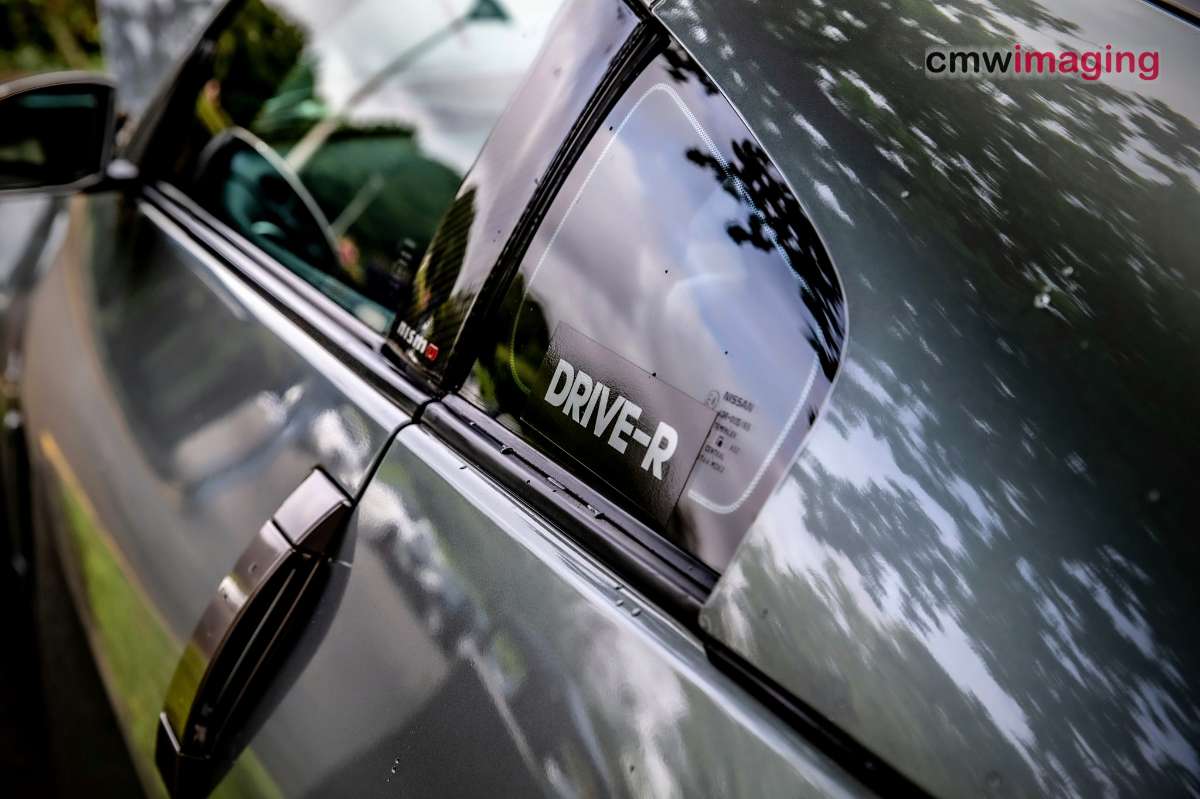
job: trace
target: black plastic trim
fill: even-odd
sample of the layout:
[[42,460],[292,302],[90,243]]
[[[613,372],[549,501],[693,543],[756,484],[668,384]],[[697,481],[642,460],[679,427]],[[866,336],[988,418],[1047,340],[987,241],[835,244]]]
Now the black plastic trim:
[[904,797],[914,799],[933,799],[931,795],[892,766],[886,763],[845,733],[835,724],[795,697],[723,643],[702,632],[702,637],[708,658],[717,668],[801,735],[811,744],[869,789],[884,797]]
[[636,588],[690,629],[698,630],[700,608],[719,575],[635,520],[553,462],[543,458],[520,439],[458,397],[449,397],[425,407],[420,423],[526,504],[623,576]]
[[1186,22],[1196,25],[1200,25],[1200,0],[1144,0],[1150,4]]
[[592,487],[592,480],[579,478],[568,468],[486,414],[460,395],[450,395],[443,398],[441,404],[494,440],[538,471],[562,485],[586,504],[622,529],[664,561],[702,587],[705,597],[709,593],[720,574],[697,558],[672,543],[601,490]]
[[408,414],[413,415],[434,398],[432,394],[400,373],[395,364],[380,353],[383,338],[302,279],[254,248],[217,220],[176,189],[166,184],[144,188],[143,201],[161,212],[212,255],[268,300],[336,357]]
[[513,278],[544,217],[584,149],[599,129],[604,120],[628,87],[652,60],[666,48],[669,39],[661,23],[648,17],[643,7],[629,5],[641,19],[617,54],[579,117],[558,149],[538,185],[538,189],[518,220],[488,277],[481,288],[479,304],[466,320],[447,364],[442,383],[448,390],[456,390],[466,378],[506,289]]

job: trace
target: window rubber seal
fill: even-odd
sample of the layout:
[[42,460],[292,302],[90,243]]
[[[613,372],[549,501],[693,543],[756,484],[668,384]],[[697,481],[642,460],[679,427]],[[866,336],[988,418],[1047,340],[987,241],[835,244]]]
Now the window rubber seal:
[[326,350],[404,412],[415,416],[423,406],[434,398],[434,392],[405,374],[381,352],[383,338],[298,276],[254,247],[170,184],[160,183],[142,188],[141,200],[165,215],[199,246],[296,324]]
[[458,395],[448,396],[423,408],[419,422],[528,506],[594,555],[691,631],[699,633],[700,609],[715,585],[720,574],[641,522],[579,478]]

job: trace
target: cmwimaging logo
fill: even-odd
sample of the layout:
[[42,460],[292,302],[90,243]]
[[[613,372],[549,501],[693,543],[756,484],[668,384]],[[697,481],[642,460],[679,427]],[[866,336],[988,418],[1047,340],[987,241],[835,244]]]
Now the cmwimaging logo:
[[933,79],[1028,79],[1061,76],[1098,82],[1104,76],[1120,74],[1132,75],[1143,81],[1154,81],[1159,77],[1160,57],[1159,51],[1138,51],[1115,49],[1110,43],[1101,49],[1083,51],[1067,50],[1040,50],[1024,47],[1018,43],[1009,48],[961,46],[934,46],[926,50],[924,63],[925,75]]

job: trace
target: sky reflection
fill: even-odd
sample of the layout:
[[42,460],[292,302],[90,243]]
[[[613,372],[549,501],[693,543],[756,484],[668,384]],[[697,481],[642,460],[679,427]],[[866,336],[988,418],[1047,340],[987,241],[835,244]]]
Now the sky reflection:
[[[1200,103],[1189,78],[1200,73],[1200,33],[1144,5],[1115,2],[958,2],[889,4],[808,2],[783,10],[754,4],[669,0],[659,11],[737,104],[799,195],[845,281],[850,321],[845,363],[805,451],[759,517],[705,613],[713,631],[930,790],[942,795],[1176,795],[1200,789],[1197,644],[1189,633],[1196,607],[1194,525],[1200,382],[1196,374],[1200,177]],[[1158,48],[1164,55],[1158,82],[927,81],[918,67],[930,42],[1009,46],[1016,40],[1036,46]]]

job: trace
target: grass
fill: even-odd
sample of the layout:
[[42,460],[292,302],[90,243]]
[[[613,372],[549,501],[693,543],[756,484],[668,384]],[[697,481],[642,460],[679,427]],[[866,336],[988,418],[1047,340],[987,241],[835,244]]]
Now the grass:
[[[60,477],[62,515],[76,556],[85,611],[89,617],[97,663],[129,745],[139,775],[150,796],[167,797],[153,762],[158,720],[173,675],[183,653],[194,651],[172,635],[109,534],[101,527],[98,517],[53,441],[43,442],[43,448]],[[227,797],[275,797],[283,795],[253,751],[246,750],[212,795]]]

